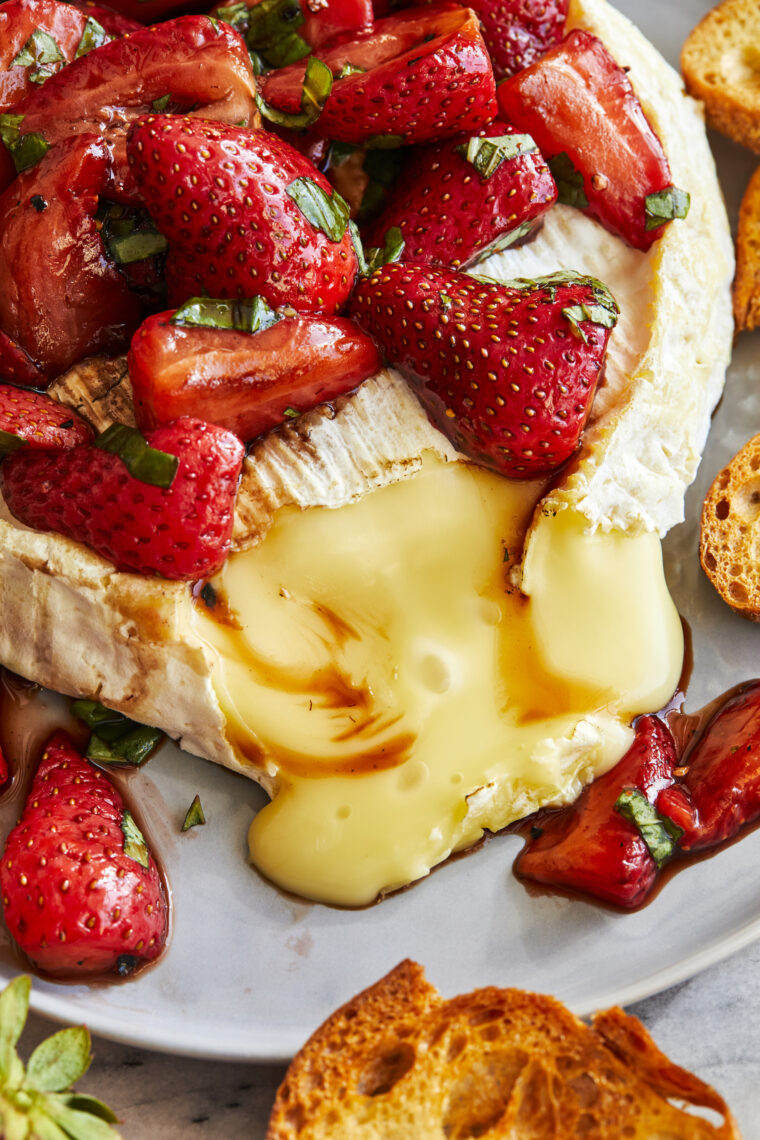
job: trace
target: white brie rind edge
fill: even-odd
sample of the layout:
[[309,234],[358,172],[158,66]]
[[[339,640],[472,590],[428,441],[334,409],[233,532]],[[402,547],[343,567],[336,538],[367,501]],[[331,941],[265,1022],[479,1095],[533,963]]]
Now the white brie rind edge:
[[[733,248],[699,106],[684,94],[679,78],[631,23],[603,0],[573,0],[569,22],[600,35],[618,61],[630,67],[631,80],[669,157],[674,183],[692,194],[689,218],[669,226],[651,253],[651,334],[634,370],[619,392],[603,389],[602,410],[587,429],[579,461],[538,507],[577,509],[593,529],[663,533],[682,517],[684,489],[694,477],[730,354],[732,331],[729,287],[733,271]],[[184,749],[257,779],[271,794],[277,782],[234,751],[225,735],[225,721],[212,682],[212,652],[192,634],[191,607],[196,604],[186,583],[161,582],[119,572],[90,550],[61,536],[35,532],[14,521],[0,499],[0,661],[14,671],[58,692],[98,699],[144,723],[160,727]],[[432,452],[448,462],[458,458],[446,440],[431,426],[401,377],[389,370],[366,382],[354,396],[308,414],[257,443],[246,465],[235,530],[237,549],[261,542],[278,508],[288,504],[337,507],[419,470],[423,453]],[[81,380],[88,365],[75,370]],[[119,368],[108,365],[106,379]]]

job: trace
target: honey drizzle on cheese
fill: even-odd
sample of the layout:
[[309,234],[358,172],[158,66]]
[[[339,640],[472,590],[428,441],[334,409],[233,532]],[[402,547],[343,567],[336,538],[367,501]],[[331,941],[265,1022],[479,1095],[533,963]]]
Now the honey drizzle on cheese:
[[524,596],[510,584],[504,550],[519,549],[535,499],[535,489],[459,463],[427,459],[420,473],[337,510],[284,508],[261,546],[231,557],[215,582],[243,628],[219,625],[198,606],[195,632],[215,651],[214,684],[228,722],[228,736],[242,754],[277,776],[278,792],[251,824],[250,857],[263,873],[286,889],[323,901],[356,906],[422,876],[448,855],[546,804],[571,801],[586,781],[615,764],[632,739],[631,716],[662,706],[678,682],[683,651],[680,622],[665,587],[658,539],[654,536],[584,535],[583,521],[568,510],[539,519],[524,570]]

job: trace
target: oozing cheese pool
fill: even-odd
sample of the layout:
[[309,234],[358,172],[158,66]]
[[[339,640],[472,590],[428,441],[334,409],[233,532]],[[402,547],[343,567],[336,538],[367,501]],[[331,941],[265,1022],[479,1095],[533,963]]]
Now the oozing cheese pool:
[[330,903],[356,906],[421,877],[451,853],[475,843],[484,829],[497,830],[541,806],[575,799],[582,784],[614,765],[632,741],[631,717],[666,703],[678,682],[683,652],[681,625],[664,583],[659,541],[655,536],[586,535],[582,518],[567,510],[540,516],[523,571],[522,593],[509,585],[509,547],[520,546],[536,490],[465,465],[430,458],[419,473],[340,509],[282,509],[262,545],[231,558],[215,582],[240,628],[217,621],[200,607],[195,611],[195,632],[214,651],[213,679],[232,741],[252,759],[278,772],[279,792],[256,817],[248,834],[252,861],[265,875],[287,890]]

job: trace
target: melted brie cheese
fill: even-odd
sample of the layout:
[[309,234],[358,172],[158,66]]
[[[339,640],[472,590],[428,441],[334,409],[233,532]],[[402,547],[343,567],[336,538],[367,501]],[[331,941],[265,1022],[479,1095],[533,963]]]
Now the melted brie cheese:
[[214,650],[214,684],[237,749],[278,777],[277,795],[255,818],[249,834],[251,859],[264,874],[285,889],[326,902],[356,906],[421,877],[450,854],[544,805],[571,801],[583,784],[615,763],[632,741],[631,716],[663,705],[679,680],[683,649],[680,623],[664,584],[658,538],[585,535],[583,519],[569,511],[540,517],[523,573],[523,594],[509,584],[509,560],[518,555],[536,491],[461,463],[427,459],[420,473],[339,509],[282,509],[262,545],[231,557],[214,584],[227,601],[227,622],[216,621],[199,606],[194,631]]

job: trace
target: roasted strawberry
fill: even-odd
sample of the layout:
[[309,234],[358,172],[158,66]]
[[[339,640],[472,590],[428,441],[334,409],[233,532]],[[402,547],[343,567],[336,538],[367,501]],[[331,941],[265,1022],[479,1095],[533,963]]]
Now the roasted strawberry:
[[695,851],[714,846],[732,837],[744,826],[760,817],[760,680],[741,685],[716,711],[682,759],[686,771],[679,786],[662,793],[661,808],[685,831],[679,845],[685,851]]
[[6,924],[13,937],[35,966],[52,974],[130,973],[139,963],[154,960],[162,950],[167,935],[167,902],[156,865],[130,812],[126,810],[120,795],[104,774],[79,755],[69,738],[60,731],[51,738],[33,780],[20,821],[9,835],[0,867],[0,880]]
[[515,870],[520,877],[550,886],[568,888],[626,908],[639,906],[652,888],[660,865],[674,853],[680,830],[655,806],[662,791],[674,783],[677,760],[673,738],[664,723],[649,715],[638,720],[634,744],[615,767],[586,787],[575,803],[537,818],[527,845],[516,859]]
[[6,457],[0,470],[4,495],[10,511],[29,527],[61,533],[89,546],[122,570],[187,580],[207,576],[221,566],[229,549],[237,484],[243,457],[243,444],[231,433],[194,419],[180,419],[149,434],[141,447],[139,433],[116,424],[91,445],[55,454],[24,449]]
[[397,226],[404,241],[403,261],[461,268],[481,260],[491,253],[521,241],[538,225],[545,212],[555,203],[557,192],[551,173],[532,139],[507,123],[497,120],[475,136],[462,136],[419,150],[413,157],[381,215],[366,235],[367,246],[383,246],[388,230]]
[[158,228],[168,238],[167,275],[170,303],[175,305],[202,293],[224,298],[260,295],[273,306],[291,305],[303,312],[335,313],[344,305],[353,286],[358,266],[345,203],[332,190],[328,181],[296,149],[272,134],[176,116],[150,116],[137,122],[130,130],[128,152],[130,165],[144,200]]
[[[443,4],[412,9],[377,22],[373,28],[313,53],[331,69],[334,82],[319,121],[319,130],[330,139],[387,147],[432,141],[465,131],[475,131],[492,120],[496,113],[493,72],[475,15],[468,9]],[[293,114],[299,109],[305,72],[305,63],[296,63],[264,76],[262,84],[264,100],[279,111]]]
[[430,418],[460,450],[484,466],[516,478],[529,478],[549,473],[567,460],[578,446],[604,360],[609,333],[617,318],[617,306],[607,289],[596,280],[568,274],[506,285],[456,272],[398,263],[385,266],[360,283],[349,306],[352,315],[381,345],[389,362],[405,370],[412,378]]
[[53,450],[66,450],[91,441],[93,434],[89,426],[78,414],[59,402],[41,393],[0,383],[0,453],[16,450],[23,446],[34,449]]
[[0,198],[0,362],[0,374],[13,382],[40,388],[80,358],[92,353],[119,349],[140,321],[139,306],[115,264],[107,256],[94,214],[108,175],[108,152],[101,137],[83,135],[50,150],[35,167],[20,175]]
[[689,195],[673,186],[667,159],[624,70],[617,64],[601,41],[586,31],[576,30],[537,62],[499,87],[498,98],[503,116],[533,136],[555,175],[561,200],[585,210],[637,249],[647,250],[669,220],[687,216]]
[[316,405],[351,390],[382,367],[374,342],[349,319],[328,319],[307,315],[282,316],[257,297],[254,302],[234,302],[195,298],[177,312],[167,312],[148,318],[133,337],[128,359],[138,425],[145,430],[189,414],[230,429],[244,440],[252,439],[272,427]]
[[106,42],[109,38],[101,26],[98,32],[92,24],[88,27],[88,17],[75,7],[57,0],[6,0],[0,7],[0,112],[5,112],[77,57],[85,54],[94,47]]
[[232,28],[203,16],[188,16],[117,39],[75,61],[14,107],[21,120],[7,128],[3,137],[15,156],[23,155],[35,139],[40,149],[82,133],[101,133],[108,139],[115,175],[108,195],[131,201],[135,194],[126,177],[125,128],[134,118],[159,107],[224,122],[256,122],[255,84],[249,55],[240,37]]

